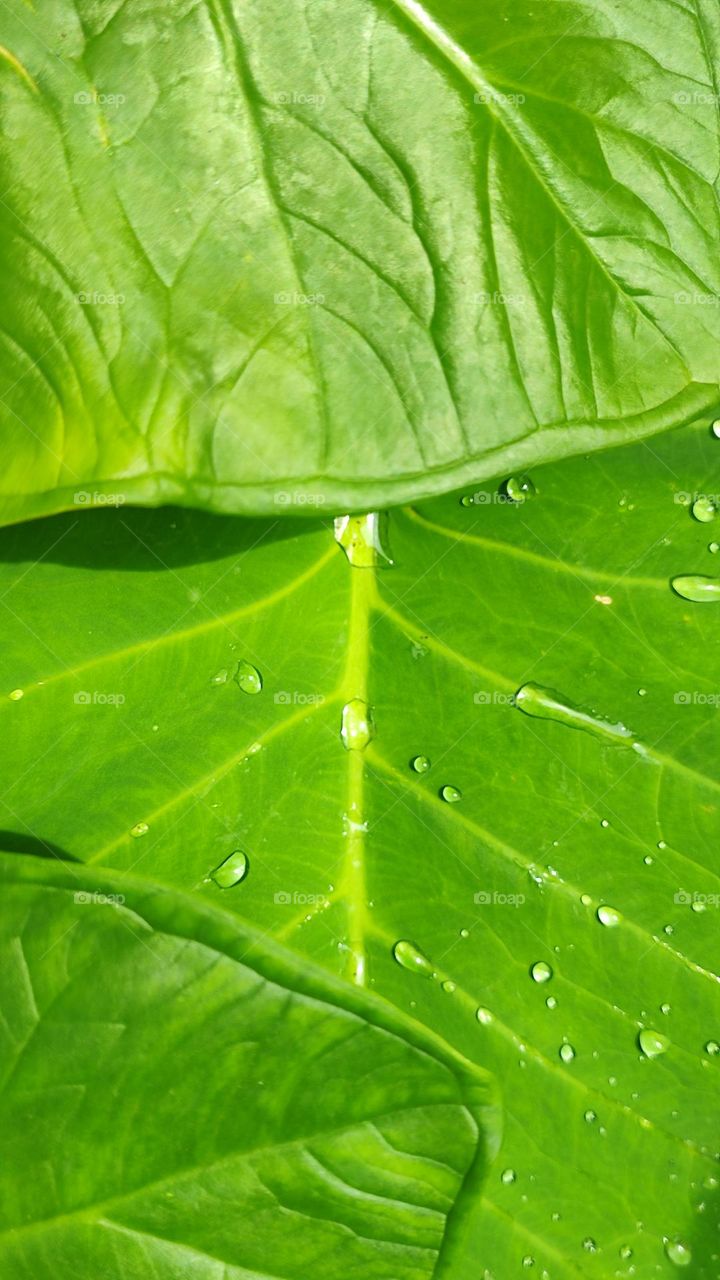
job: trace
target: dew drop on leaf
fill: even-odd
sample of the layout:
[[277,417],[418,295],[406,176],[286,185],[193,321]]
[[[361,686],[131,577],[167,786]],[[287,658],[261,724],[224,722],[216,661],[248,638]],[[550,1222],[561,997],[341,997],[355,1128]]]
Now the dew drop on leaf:
[[671,1240],[666,1238],[664,1241],[664,1247],[667,1258],[676,1266],[684,1268],[690,1266],[692,1259],[692,1254],[690,1246],[679,1240]]
[[720,551],[720,543],[714,541],[708,544],[708,551],[712,554],[717,554],[718,551]]
[[226,683],[228,679],[228,670],[225,668],[221,669],[212,677],[211,682],[212,685],[222,685]]
[[716,419],[712,424],[711,429],[712,434],[717,438],[720,438],[720,419]]
[[584,1118],[587,1123],[594,1123],[597,1119],[597,1115],[595,1111],[591,1109],[585,1111]]
[[714,1040],[710,1040],[705,1045],[705,1051],[708,1055],[713,1056],[720,1054],[720,1044]]
[[501,1182],[506,1185],[513,1184],[516,1180],[517,1175],[515,1170],[511,1168],[506,1168],[501,1174]]
[[670,583],[675,593],[688,601],[702,603],[720,601],[720,580],[701,575],[682,575],[673,578]]
[[366,701],[359,699],[353,699],[343,706],[341,717],[341,737],[343,744],[348,751],[365,749],[374,736],[375,731],[373,711]]
[[572,1045],[568,1043],[563,1043],[560,1047],[559,1052],[559,1056],[564,1063],[569,1063],[575,1059],[575,1051]]
[[343,549],[351,565],[356,568],[370,568],[384,563],[390,566],[394,563],[389,552],[387,531],[388,521],[386,512],[373,512],[365,515],[349,515],[337,517],[334,522],[334,533],[336,541]]
[[548,1009],[553,1010],[557,1007],[557,999],[553,996],[549,996],[546,1000],[546,1005]]
[[586,1252],[595,1253],[597,1250],[597,1245],[595,1240],[591,1237],[586,1237],[583,1241],[583,1248]]
[[530,477],[526,475],[514,475],[507,479],[502,487],[505,494],[509,498],[515,503],[520,504],[524,502],[529,498],[535,495],[536,491],[534,484]]
[[619,1250],[619,1255],[621,1259],[625,1260],[629,1260],[633,1255],[633,1251],[631,1247],[627,1245],[622,1245]]
[[139,838],[147,834],[150,825],[144,821],[140,821],[133,826],[130,830],[130,835],[135,838]]
[[10,700],[14,701],[18,701],[22,699],[24,695],[24,690],[17,688],[10,692],[9,696]]
[[448,979],[442,982],[441,986],[443,991],[449,994],[453,994],[456,989],[456,985],[454,981]]
[[429,978],[434,977],[434,971],[430,962],[417,945],[408,940],[400,940],[393,946],[393,956],[397,963],[408,970]]
[[604,740],[625,741],[633,737],[632,731],[620,722],[613,722],[594,712],[580,707],[556,690],[528,681],[518,689],[514,696],[513,705],[525,714],[534,718],[549,720],[577,729],[582,730]]
[[446,802],[451,804],[459,802],[462,798],[462,792],[454,786],[450,785],[445,785],[440,790],[440,797]]
[[638,1044],[645,1057],[650,1058],[654,1058],[659,1056],[666,1052],[670,1044],[668,1037],[663,1034],[649,1028],[642,1028],[638,1035]]
[[530,1255],[524,1255],[522,1262],[523,1267],[529,1269],[535,1265],[535,1259]]
[[429,770],[431,763],[428,757],[424,755],[416,755],[411,761],[411,768],[417,773],[424,773]]
[[710,498],[704,495],[700,495],[694,501],[691,509],[693,517],[698,521],[702,523],[708,523],[715,519],[716,509],[714,504]]
[[262,676],[255,666],[246,660],[241,660],[238,664],[235,674],[233,678],[243,692],[251,695],[255,695],[261,692],[263,685]]
[[535,962],[531,967],[530,974],[533,980],[538,984],[542,984],[550,980],[553,975],[553,969],[544,961]]
[[249,861],[246,854],[242,850],[236,849],[222,863],[211,872],[211,879],[221,888],[229,888],[241,882],[247,874],[249,867]]
[[489,1025],[493,1019],[492,1013],[487,1009],[483,1007],[479,1007],[476,1011],[476,1017],[479,1022],[484,1025]]
[[596,915],[599,922],[604,926],[610,928],[616,927],[620,922],[620,913],[612,907],[607,905],[601,905],[597,910]]

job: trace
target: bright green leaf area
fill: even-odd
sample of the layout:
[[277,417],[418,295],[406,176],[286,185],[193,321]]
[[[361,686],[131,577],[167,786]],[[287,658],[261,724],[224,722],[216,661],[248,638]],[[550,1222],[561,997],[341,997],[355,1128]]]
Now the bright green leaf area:
[[[493,484],[390,515],[388,539],[395,567],[354,569],[325,524],[243,522],[184,511],[95,511],[2,531],[0,599],[3,617],[1,757],[4,847],[101,862],[195,894],[198,900],[236,912],[297,952],[380,994],[499,1080],[506,1115],[503,1148],[475,1205],[452,1274],[510,1280],[531,1265],[552,1277],[672,1276],[676,1244],[694,1280],[717,1280],[719,1038],[718,707],[720,691],[719,609],[683,599],[669,585],[676,575],[715,575],[714,526],[691,515],[695,495],[716,495],[720,443],[704,423],[618,450],[535,469],[535,494],[519,504],[501,501]],[[376,737],[362,750],[345,750],[340,733],[343,706],[373,705]],[[262,691],[246,693],[234,678],[240,663],[260,672]],[[319,1277],[344,1275],[337,1260],[316,1269]],[[454,804],[441,798],[446,786],[463,793]],[[424,773],[410,765],[421,754],[431,763]]]
[[317,972],[238,925],[235,918],[175,893],[36,859],[6,855],[0,857],[3,903],[0,925],[2,1045],[0,1272],[9,1279],[173,1280],[181,1274],[209,1280],[325,1275],[340,1254],[345,1276],[419,1280],[442,1273],[462,1237],[463,1206],[476,1190],[495,1138],[496,1116],[487,1078],[386,1005]]
[[170,0],[124,5],[115,0],[7,0],[0,16],[0,108],[3,117],[0,282],[5,307],[0,344],[0,519],[4,522],[118,498],[149,504],[171,501],[244,514],[277,512],[279,504],[362,510],[440,493],[498,471],[645,436],[717,407],[720,372],[720,264],[716,185],[720,156],[715,80],[720,24],[714,0],[544,0],[530,5],[511,0],[260,0]]

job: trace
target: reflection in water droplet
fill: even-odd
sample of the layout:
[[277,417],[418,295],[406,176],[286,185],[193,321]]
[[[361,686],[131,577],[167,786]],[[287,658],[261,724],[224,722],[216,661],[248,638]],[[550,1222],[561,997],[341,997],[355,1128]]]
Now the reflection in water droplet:
[[677,1267],[685,1267],[689,1266],[692,1260],[692,1252],[690,1246],[678,1240],[671,1240],[666,1238],[664,1241],[664,1247],[666,1255],[671,1262]]
[[675,577],[671,580],[671,585],[676,594],[689,601],[701,603],[706,602],[714,602],[720,600],[720,580],[701,575],[683,575]]
[[633,739],[633,733],[621,722],[613,723],[605,718],[578,706],[555,690],[530,682],[519,688],[514,697],[514,705],[520,710],[531,717],[550,720],[577,729],[583,730],[605,740],[610,740],[616,743]]
[[411,766],[414,771],[418,773],[424,773],[429,770],[431,763],[428,757],[423,755],[417,755],[411,761]]
[[550,980],[553,975],[553,970],[546,962],[540,961],[532,965],[530,971],[531,976],[536,983],[542,984]]
[[130,829],[130,835],[135,838],[143,837],[149,830],[149,824],[144,821],[140,821]]
[[517,1175],[515,1170],[511,1168],[506,1168],[501,1174],[501,1182],[506,1185],[513,1184],[516,1180]]
[[705,523],[711,522],[715,518],[716,512],[715,506],[711,499],[705,495],[700,495],[694,501],[691,509],[693,517],[700,522]]
[[621,917],[619,912],[609,905],[604,904],[598,907],[596,914],[598,921],[606,927],[611,928],[616,927],[620,922]]
[[641,1050],[645,1057],[650,1058],[654,1058],[659,1056],[666,1052],[670,1044],[668,1037],[661,1033],[649,1028],[642,1028],[638,1035],[638,1043]]
[[493,1019],[493,1015],[487,1008],[479,1007],[476,1011],[476,1017],[479,1022],[484,1025],[489,1025]]
[[211,685],[221,685],[226,683],[228,679],[228,670],[224,667],[214,675],[211,680]]
[[403,968],[429,978],[434,977],[434,971],[430,962],[427,958],[415,944],[407,940],[399,940],[393,947],[393,957]]
[[575,1051],[572,1045],[568,1043],[564,1043],[560,1046],[559,1055],[563,1062],[568,1063],[572,1061],[575,1057]]
[[457,788],[451,785],[445,785],[440,790],[440,795],[443,800],[448,803],[458,803],[462,798],[462,792]]
[[243,850],[236,849],[223,862],[210,873],[211,879],[221,888],[227,888],[232,887],[244,879],[249,869],[249,861]]
[[352,699],[342,708],[341,723],[341,737],[346,750],[361,750],[365,749],[374,736],[375,732],[373,709],[363,699]]
[[387,531],[388,519],[386,512],[374,512],[364,515],[349,515],[337,517],[334,522],[335,539],[344,550],[348,560],[353,567],[360,568],[374,567],[383,563],[392,567],[393,561],[389,552]]
[[514,475],[506,480],[502,488],[507,496],[515,503],[520,504],[524,502],[529,498],[535,495],[536,491],[534,484],[530,477],[526,475]]
[[708,1055],[713,1056],[720,1054],[720,1044],[714,1040],[710,1040],[705,1045],[705,1050]]
[[241,690],[247,694],[255,695],[261,692],[263,685],[261,674],[251,663],[245,660],[241,660],[238,664],[233,678]]
[[24,690],[17,688],[10,692],[9,696],[10,700],[17,701],[21,700],[24,695]]

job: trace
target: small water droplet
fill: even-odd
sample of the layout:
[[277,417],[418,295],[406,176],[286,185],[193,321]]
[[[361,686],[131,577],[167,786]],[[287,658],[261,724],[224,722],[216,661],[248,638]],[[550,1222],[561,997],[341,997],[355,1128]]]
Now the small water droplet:
[[415,944],[408,940],[399,940],[393,947],[393,957],[403,968],[429,978],[434,977],[434,970],[429,960]]
[[10,700],[14,701],[18,701],[22,699],[24,695],[24,689],[17,688],[10,692],[9,695]]
[[640,687],[637,691],[638,696],[643,697],[647,696],[647,691],[644,687]]
[[212,677],[211,682],[212,685],[221,685],[226,683],[228,679],[228,670],[225,668],[221,669]]
[[507,1168],[501,1172],[501,1182],[506,1185],[514,1183],[516,1180],[517,1175],[515,1170],[511,1168]]
[[590,1237],[586,1237],[583,1241],[583,1249],[587,1252],[593,1253],[597,1252],[597,1245],[595,1240]]
[[548,996],[545,1002],[548,1009],[553,1010],[557,1007],[557,999],[553,996]]
[[692,1260],[692,1252],[690,1246],[678,1240],[671,1240],[666,1238],[663,1243],[666,1255],[671,1262],[677,1267],[685,1267],[689,1266]]
[[241,849],[236,849],[217,867],[210,874],[211,879],[221,888],[230,888],[237,884],[245,878],[249,869],[249,861],[246,854]]
[[471,507],[474,503],[474,497],[470,494],[466,494],[461,497],[460,501],[460,505],[466,508]]
[[462,798],[462,792],[454,786],[450,785],[446,785],[441,788],[439,793],[441,798],[446,802],[451,804],[459,802]]
[[720,543],[713,541],[708,544],[708,551],[712,554],[717,554],[718,551],[720,551]]
[[598,907],[596,914],[598,921],[606,927],[611,928],[616,927],[620,922],[621,917],[619,912],[610,906],[605,904]]
[[670,1040],[664,1034],[649,1028],[642,1028],[638,1035],[638,1044],[645,1057],[650,1058],[654,1058],[659,1056],[666,1052],[670,1044]]
[[383,563],[392,567],[393,561],[389,551],[387,531],[388,527],[387,512],[373,512],[365,515],[348,515],[337,517],[334,522],[335,539],[343,549],[351,566],[358,568],[370,568]]
[[661,840],[657,842],[657,847],[659,850],[663,850],[667,848],[667,843],[663,840]]
[[591,1109],[587,1109],[584,1114],[584,1118],[587,1123],[594,1123],[597,1119],[597,1115],[595,1111]]
[[540,961],[535,963],[531,966],[530,973],[531,977],[536,983],[541,984],[545,983],[551,979],[553,975],[553,970],[546,962]]
[[702,913],[706,911],[706,904],[701,900],[695,899],[691,904],[691,910],[698,914]]
[[710,1040],[705,1045],[705,1051],[708,1055],[713,1056],[720,1054],[720,1044],[714,1040]]
[[263,685],[262,676],[255,666],[246,660],[241,660],[238,664],[233,678],[241,690],[247,694],[254,695],[261,693]]
[[711,428],[711,432],[716,438],[720,438],[720,419],[717,419],[712,423]]
[[352,699],[342,708],[341,723],[341,737],[346,750],[364,750],[375,735],[374,715],[372,708],[363,699]]
[[479,1022],[484,1025],[489,1025],[493,1020],[493,1015],[487,1008],[479,1007],[476,1011],[476,1017]]
[[466,939],[469,935],[469,931],[465,928],[461,928],[459,932],[461,938]]
[[652,865],[654,861],[652,855],[645,855],[643,859],[644,864],[648,866]]
[[682,575],[673,578],[671,582],[672,590],[681,597],[689,601],[699,603],[720,601],[720,580],[702,575]]
[[529,498],[535,495],[536,491],[534,484],[530,477],[526,475],[513,475],[506,480],[502,488],[507,497],[511,499],[514,503],[520,504],[524,502]]
[[426,772],[431,768],[431,763],[428,757],[424,755],[416,755],[411,761],[411,768],[417,773],[421,774]]
[[660,1010],[665,1016],[669,1015],[671,1011],[671,1007],[669,1003],[664,1003],[660,1005]]
[[582,893],[580,900],[585,907],[592,905],[592,896],[586,893]]
[[708,523],[715,519],[716,509],[715,505],[711,499],[705,495],[699,495],[694,501],[691,508],[693,517],[698,521],[702,523]]
[[568,1043],[563,1043],[560,1047],[559,1052],[559,1056],[564,1063],[570,1063],[576,1057],[574,1047]]
[[628,1245],[622,1245],[619,1250],[619,1255],[621,1259],[625,1260],[629,1260],[633,1256],[633,1252],[632,1248]]
[[605,829],[609,828],[610,824],[608,819],[602,819],[600,823],[601,827]]
[[529,682],[519,688],[514,697],[513,704],[526,715],[536,718],[551,720],[564,725],[590,733],[604,740],[610,740],[616,743],[626,741],[633,738],[632,732],[621,722],[614,723],[601,716],[580,707],[555,690]]
[[143,837],[149,830],[149,824],[144,821],[140,821],[133,826],[130,830],[130,835],[135,838]]
[[456,983],[449,979],[442,982],[441,986],[443,991],[449,994],[453,994],[456,989]]
[[525,1255],[522,1260],[522,1264],[524,1268],[532,1268],[535,1264],[535,1259],[530,1255]]

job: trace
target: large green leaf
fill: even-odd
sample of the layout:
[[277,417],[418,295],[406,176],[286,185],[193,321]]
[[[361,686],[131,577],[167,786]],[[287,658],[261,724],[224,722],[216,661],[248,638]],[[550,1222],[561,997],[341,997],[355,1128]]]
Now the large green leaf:
[[[4,701],[0,755],[6,847],[53,851],[138,871],[236,911],[331,969],[373,986],[502,1081],[507,1119],[504,1148],[470,1226],[475,1236],[457,1276],[476,1274],[478,1264],[499,1280],[519,1274],[525,1257],[552,1277],[672,1274],[675,1241],[692,1252],[692,1277],[716,1280],[720,1002],[718,991],[718,609],[684,600],[669,584],[677,574],[713,574],[713,525],[694,518],[686,503],[698,492],[716,493],[720,442],[703,425],[602,456],[563,462],[536,471],[537,494],[520,505],[500,501],[492,487],[391,516],[392,569],[352,569],[329,529],[241,522],[186,512],[103,512],[4,530],[0,539]],[[340,737],[341,706],[366,697],[375,705],[376,737],[364,751],[344,749]],[[530,682],[556,690],[554,719],[534,718],[512,704],[512,693]],[[219,875],[237,884],[222,889],[211,873],[238,849],[250,859],[246,875]],[[233,677],[248,662],[262,673],[263,691],[245,693]],[[399,940],[420,948],[437,978],[405,947],[406,968],[392,957]],[[520,701],[526,712],[547,710],[549,698],[530,691]],[[545,983],[529,976],[536,962],[554,970]],[[408,764],[421,753],[432,762],[423,775]],[[440,798],[445,785],[463,791],[457,804]]]
[[114,500],[191,503],[230,512],[269,512],[279,503],[361,509],[441,492],[499,470],[630,439],[688,420],[717,401],[720,337],[717,176],[720,145],[714,79],[720,25],[714,0],[547,0],[530,7],[505,0],[343,0],[200,0],[121,4],[116,0],[7,0],[0,15],[0,100],[3,115],[0,280],[6,308],[0,340],[1,520]]
[[329,1260],[342,1253],[344,1275],[415,1280],[442,1274],[462,1240],[464,1211],[495,1145],[496,1117],[487,1078],[382,1003],[322,975],[238,925],[232,917],[146,885],[3,854],[0,929],[2,1033],[0,1269],[6,1280],[148,1280],[186,1276],[243,1280],[330,1274]]

